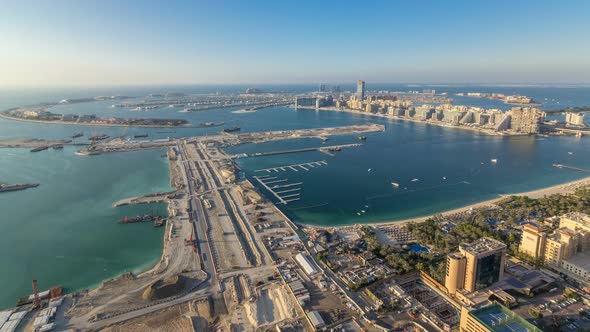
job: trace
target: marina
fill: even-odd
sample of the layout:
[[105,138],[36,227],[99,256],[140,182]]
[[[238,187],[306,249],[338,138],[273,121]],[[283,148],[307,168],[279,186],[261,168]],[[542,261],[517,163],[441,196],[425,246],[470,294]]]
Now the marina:
[[[300,194],[302,182],[293,183],[277,184],[275,183],[283,183],[288,181],[288,179],[280,179],[276,180],[276,177],[271,177],[266,175],[264,176],[254,176],[253,178],[256,180],[268,191],[282,204],[286,204],[297,201],[301,199]],[[287,190],[280,190],[285,188]]]
[[590,58],[584,56],[590,2],[562,1],[509,4],[426,2],[328,3],[304,0],[293,3],[255,1],[230,3],[182,2],[67,4],[12,2],[3,6],[5,59],[0,65],[0,146],[0,285],[0,332],[193,332],[197,331],[234,332],[379,332],[590,331]]
[[[579,166],[588,162],[584,152],[588,147],[585,139],[572,142],[568,137],[552,137],[540,142],[528,137],[510,138],[500,141],[448,128],[438,128],[422,124],[375,118],[369,120],[388,127],[383,134],[371,135],[364,145],[341,154],[331,152],[339,157],[330,160],[330,171],[335,178],[348,179],[348,174],[366,174],[361,185],[355,185],[356,190],[343,195],[326,179],[297,167],[298,173],[289,168],[298,177],[305,174],[305,179],[279,182],[271,185],[303,182],[302,185],[273,189],[280,197],[301,192],[300,199],[279,207],[289,206],[300,222],[322,225],[336,225],[404,219],[441,211],[496,197],[498,193],[520,192],[574,180],[582,176],[582,172],[557,172],[542,166],[524,169],[518,166],[531,162],[537,165],[568,164],[567,160],[557,157],[561,151],[572,151]],[[136,207],[124,206],[112,212],[113,216],[101,217],[114,202],[124,197],[136,196],[155,191],[169,191],[167,180],[159,181],[163,168],[150,166],[159,164],[161,149],[176,142],[134,143],[146,146],[153,144],[156,151],[85,158],[71,155],[73,144],[64,144],[65,152],[58,157],[53,153],[30,154],[28,149],[41,145],[51,145],[84,129],[62,126],[44,126],[34,123],[17,123],[0,119],[0,131],[7,137],[42,137],[40,142],[11,139],[2,146],[28,147],[26,157],[17,149],[0,149],[5,158],[2,162],[3,179],[13,179],[12,175],[23,173],[21,165],[31,163],[32,170],[39,178],[16,177],[15,182],[40,182],[44,185],[29,194],[42,204],[32,207],[30,213],[41,215],[51,224],[85,233],[81,226],[91,227],[88,236],[73,240],[64,234],[52,234],[59,243],[84,248],[89,239],[109,239],[113,247],[99,250],[100,256],[108,258],[108,263],[82,267],[92,272],[74,277],[67,275],[68,271],[78,270],[80,263],[54,246],[45,246],[46,251],[65,258],[51,258],[46,261],[64,266],[62,271],[46,268],[43,261],[33,261],[40,273],[47,275],[48,286],[68,280],[68,288],[78,289],[98,282],[131,268],[138,269],[158,258],[161,235],[141,232],[158,230],[151,227],[104,227],[125,216],[134,216],[143,212],[141,208],[137,210],[118,210]],[[322,112],[323,122],[316,123],[317,113],[278,107],[271,112],[262,111],[255,113],[257,121],[236,123],[244,130],[239,135],[243,144],[227,148],[230,155],[263,153],[257,148],[248,149],[248,142],[267,142],[267,135],[252,135],[251,132],[293,130],[307,126],[341,126],[365,124],[364,116]],[[246,174],[281,174],[253,171],[285,165],[305,164],[313,154],[313,152],[271,155],[261,158],[236,158]],[[18,295],[30,290],[30,282],[22,283],[19,278],[25,271],[15,262],[5,260],[3,264],[13,264],[14,275],[5,275],[4,281],[15,285],[15,292],[7,292],[3,303],[11,306]],[[147,133],[154,139],[189,137],[194,133],[190,128],[177,128],[173,130],[142,128],[139,134]],[[197,116],[195,123],[233,121],[231,108],[191,114]],[[15,209],[24,203],[20,198],[16,203],[7,195],[0,204],[10,220],[28,220],[28,213]],[[435,179],[450,178],[444,186],[421,191],[393,190],[391,181],[400,182],[400,188],[406,185],[404,179],[420,178],[419,186],[441,186]],[[5,226],[4,251],[16,246],[9,237],[22,233],[34,240],[37,228],[13,230]],[[352,133],[350,137],[334,138],[318,130],[300,138],[329,138],[335,144],[348,144],[362,134]],[[313,142],[290,144],[275,141],[269,150],[279,151],[313,148]],[[452,180],[469,176],[470,168],[482,169],[477,177],[469,180],[472,194],[466,195],[467,186],[456,186]],[[117,262],[120,250],[129,246],[130,238],[138,249],[119,266]],[[136,149],[133,144],[103,146],[106,142],[98,142],[98,151],[87,154],[101,154],[107,149],[119,150]],[[60,206],[69,202],[72,217],[58,217],[54,206]],[[479,162],[497,157],[501,159],[493,173]],[[443,162],[434,170],[427,164],[447,160],[449,155],[457,156],[456,167]],[[122,129],[104,128],[99,132],[116,138]],[[123,192],[119,187],[103,187],[109,181],[123,185],[132,192]],[[491,178],[496,184],[498,192],[485,190]],[[85,203],[90,196],[99,201],[90,210]],[[137,164],[152,172],[139,177]],[[362,217],[356,214],[368,201],[370,205]],[[100,174],[101,181],[89,181],[88,174]],[[68,172],[49,173],[48,169],[68,169]],[[423,142],[433,142],[432,149],[426,149]],[[513,147],[518,147],[527,154],[516,154]],[[65,183],[69,196],[58,188]],[[79,192],[79,183],[85,183],[85,192]],[[411,156],[421,156],[420,162],[413,161]],[[89,112],[97,113],[102,110],[97,106]],[[410,158],[401,162],[401,155]],[[507,152],[499,156],[498,150]],[[167,116],[162,112],[153,115]],[[299,135],[294,132],[284,136]],[[126,177],[123,181],[117,174]],[[153,183],[160,187],[154,190]]]
[[263,169],[255,170],[255,172],[268,172],[266,173],[293,170],[291,171],[297,172],[301,170],[306,171],[307,171],[311,168],[313,168],[323,166],[328,164],[325,160],[320,160],[322,161],[317,161],[298,164],[287,165],[283,166],[269,168]]
[[337,152],[344,148],[357,147],[362,146],[362,144],[354,144],[348,144],[328,146],[318,147],[314,147],[297,149],[287,150],[283,150],[267,152],[260,152],[248,155],[248,156],[253,157],[259,157],[275,155],[284,154],[288,154],[304,152],[317,151],[327,153],[331,156],[335,156],[329,152]]

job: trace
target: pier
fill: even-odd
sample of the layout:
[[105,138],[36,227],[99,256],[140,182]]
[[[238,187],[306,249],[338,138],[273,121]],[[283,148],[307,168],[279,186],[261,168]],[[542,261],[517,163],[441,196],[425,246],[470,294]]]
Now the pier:
[[566,169],[576,171],[588,173],[590,173],[590,170],[586,169],[579,168],[577,167],[569,166],[561,164],[554,164],[551,166],[562,169]]
[[[349,144],[329,146],[317,147],[303,148],[299,149],[283,150],[267,152],[263,152],[247,155],[250,157],[257,157],[273,155],[284,154],[297,153],[301,152],[318,151],[323,152],[338,151],[344,148],[363,146],[361,145],[363,144],[355,143],[353,144]],[[329,154],[332,155],[334,154]]]
[[280,179],[276,180],[276,177],[273,177],[266,175],[262,176],[254,176],[253,178],[257,180],[260,184],[274,196],[278,199],[279,203],[286,204],[290,202],[296,201],[300,199],[300,193],[302,182],[292,183],[280,184],[288,181],[288,179]]
[[295,172],[299,172],[300,170],[307,171],[311,168],[313,168],[323,166],[328,164],[325,160],[321,160],[319,161],[310,162],[304,163],[296,164],[281,166],[255,170],[255,172],[268,172],[266,173],[285,171],[291,170]]

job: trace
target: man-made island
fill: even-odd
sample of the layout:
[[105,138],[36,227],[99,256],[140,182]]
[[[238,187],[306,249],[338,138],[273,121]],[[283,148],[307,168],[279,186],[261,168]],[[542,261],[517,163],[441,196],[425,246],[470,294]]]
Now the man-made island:
[[[507,112],[497,109],[486,109],[479,107],[460,105],[454,105],[450,102],[438,103],[434,91],[429,90],[423,93],[405,94],[393,93],[380,91],[368,93],[365,89],[365,81],[359,81],[357,85],[357,92],[336,98],[328,94],[320,94],[297,96],[295,103],[295,108],[340,111],[369,115],[455,128],[471,130],[492,135],[522,135],[549,134],[554,135],[571,134],[581,136],[590,132],[584,122],[582,113],[566,113],[566,122],[547,121],[545,111],[532,107],[514,107]],[[415,98],[407,96],[418,96],[423,103],[430,100],[431,104],[419,103],[415,105]]]
[[175,127],[188,125],[189,121],[182,119],[171,119],[129,118],[112,117],[108,118],[102,118],[94,115],[59,114],[50,112],[46,106],[37,106],[33,107],[23,107],[10,109],[0,113],[0,117],[12,120],[41,123],[66,125],[89,126],[116,126],[125,127],[129,126],[142,127]]
[[[165,148],[172,191],[114,201],[115,206],[160,201],[168,202],[168,217],[156,225],[164,227],[162,257],[153,267],[141,273],[127,273],[101,283],[97,288],[63,296],[54,288],[40,293],[33,280],[33,294],[21,300],[17,308],[0,312],[0,319],[24,330],[189,331],[222,330],[270,330],[307,331],[332,329],[350,331],[451,331],[456,330],[493,331],[498,324],[520,331],[558,330],[571,323],[589,329],[584,302],[590,303],[588,244],[590,228],[590,178],[517,196],[512,195],[427,217],[403,221],[339,227],[319,227],[295,224],[282,208],[300,199],[303,183],[278,178],[275,173],[288,168],[295,172],[326,166],[325,160],[264,169],[250,177],[244,175],[236,163],[236,158],[261,158],[271,155],[317,151],[336,158],[340,150],[372,143],[363,133],[384,131],[384,125],[371,124],[341,127],[274,131],[137,141],[118,138],[108,141],[95,140],[77,154],[88,155]],[[546,122],[542,111],[532,108],[514,108],[506,113],[448,104],[415,106],[403,96],[365,95],[363,83],[355,95],[335,100],[329,96],[297,96],[296,106],[334,110],[476,130],[503,135],[531,135],[556,133],[557,125]],[[238,154],[227,154],[225,147],[303,138],[318,139],[317,147]],[[327,146],[326,141],[331,135],[348,135],[355,143]],[[433,101],[431,93],[422,93],[416,99]]]
[[482,98],[493,100],[500,100],[507,104],[525,106],[539,106],[542,104],[537,102],[531,97],[520,95],[507,95],[499,93],[493,93],[471,92],[465,93],[456,93],[457,96],[467,97]]

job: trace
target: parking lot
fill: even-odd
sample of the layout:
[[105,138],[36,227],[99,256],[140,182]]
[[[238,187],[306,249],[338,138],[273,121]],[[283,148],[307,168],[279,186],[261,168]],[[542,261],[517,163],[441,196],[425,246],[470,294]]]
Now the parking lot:
[[[558,324],[561,331],[574,331],[590,329],[590,318],[579,313],[582,311],[589,311],[590,307],[581,300],[570,299],[563,296],[563,288],[559,288],[551,292],[545,293],[529,299],[519,298],[520,305],[513,310],[526,319],[530,320],[541,328],[545,327],[547,329]],[[542,314],[544,318],[538,319],[534,319],[528,311],[533,308]]]

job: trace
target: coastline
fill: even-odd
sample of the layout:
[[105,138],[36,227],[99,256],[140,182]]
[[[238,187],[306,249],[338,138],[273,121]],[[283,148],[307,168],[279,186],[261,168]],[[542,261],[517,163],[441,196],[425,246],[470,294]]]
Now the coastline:
[[[421,223],[434,216],[439,214],[446,215],[450,215],[469,211],[470,210],[478,208],[497,204],[504,199],[511,196],[526,196],[530,198],[536,199],[555,194],[568,194],[572,193],[579,187],[590,185],[590,176],[584,178],[548,187],[525,192],[501,195],[496,198],[475,203],[454,209],[443,211],[428,215],[405,219],[380,222],[363,223],[363,225],[376,226],[402,226],[410,222]],[[304,224],[299,224],[305,227],[320,228],[344,228],[353,226],[354,225],[331,226],[319,226]]]
[[178,126],[170,125],[142,125],[120,124],[111,124],[89,123],[83,123],[63,121],[55,121],[37,120],[25,119],[13,117],[8,116],[2,112],[0,112],[0,118],[8,120],[24,122],[45,124],[58,125],[76,126],[99,127],[134,127],[157,128],[196,128],[193,126],[186,126],[182,125]]
[[359,111],[350,109],[338,109],[334,107],[315,108],[313,107],[297,107],[294,109],[303,109],[321,111],[329,111],[344,112],[352,114],[370,116],[383,118],[387,119],[412,122],[452,129],[458,129],[471,131],[492,136],[521,136],[527,134],[509,134],[497,132],[487,128],[472,127],[459,125],[459,126],[450,125],[440,122],[436,122],[419,120],[396,116],[392,116],[385,114],[381,114],[366,112]]

